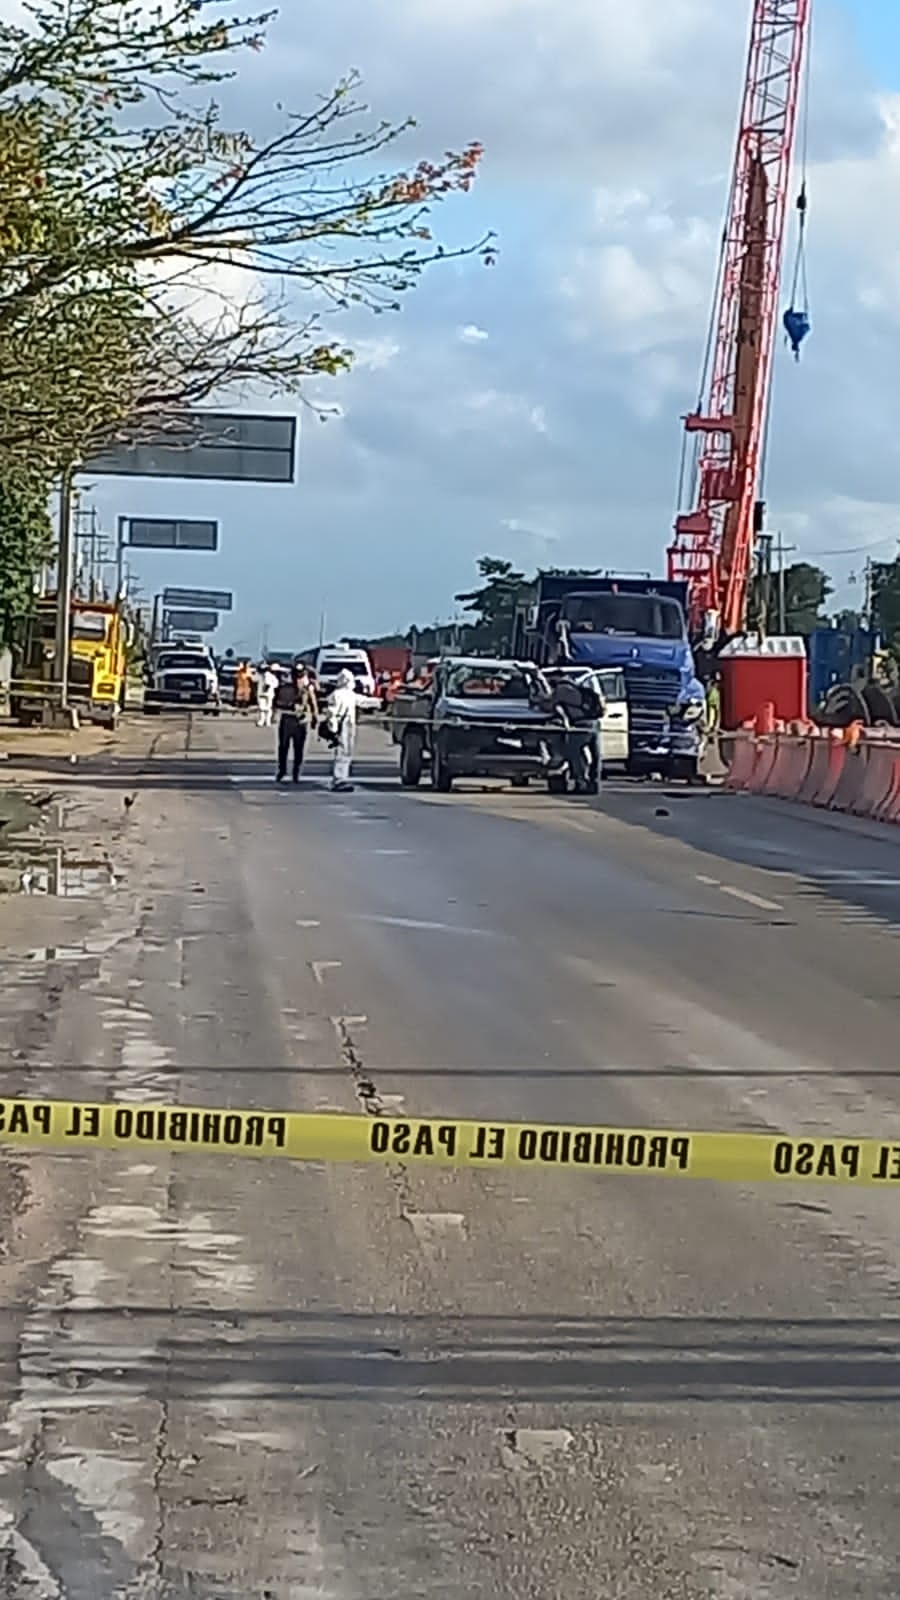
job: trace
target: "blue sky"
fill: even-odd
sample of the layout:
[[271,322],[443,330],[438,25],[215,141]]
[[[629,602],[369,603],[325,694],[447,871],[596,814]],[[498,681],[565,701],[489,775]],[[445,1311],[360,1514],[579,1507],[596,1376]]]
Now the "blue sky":
[[[378,632],[451,614],[453,592],[469,585],[478,554],[502,554],[525,566],[567,563],[661,571],[674,508],[682,413],[695,400],[743,68],[750,0],[746,0],[471,0],[443,10],[431,0],[328,0],[328,6],[284,8],[267,51],[251,60],[229,93],[228,116],[262,128],[277,98],[301,107],[346,68],[358,66],[378,115],[420,117],[412,153],[430,154],[480,137],[487,151],[476,194],[438,213],[443,238],[475,237],[487,223],[500,233],[501,258],[491,271],[473,262],[433,269],[398,316],[350,324],[361,358],[353,376],[315,390],[343,413],[324,425],[303,413],[298,481],[290,490],[106,481],[94,496],[108,526],[122,514],[218,515],[224,532],[217,556],[138,557],[134,568],[146,591],[171,583],[235,588],[239,610],[220,640],[255,649],[264,626],[273,645],[300,646],[314,640],[323,608],[330,634]],[[864,555],[891,556],[900,537],[900,457],[895,420],[900,326],[900,19],[884,0],[817,0],[812,67],[809,256],[813,333],[798,367],[778,348],[766,490],[772,528],[834,572],[841,600],[853,601]]]
[[900,12],[893,0],[843,0],[853,23],[862,49],[873,70],[886,88],[900,85]]

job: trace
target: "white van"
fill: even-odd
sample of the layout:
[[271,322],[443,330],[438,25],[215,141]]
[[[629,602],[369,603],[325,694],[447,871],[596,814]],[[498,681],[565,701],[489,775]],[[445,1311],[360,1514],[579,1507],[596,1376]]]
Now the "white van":
[[375,682],[370,660],[366,650],[353,648],[342,642],[321,647],[316,654],[314,669],[324,699],[335,686],[340,672],[346,669],[353,674],[357,695],[375,700]]

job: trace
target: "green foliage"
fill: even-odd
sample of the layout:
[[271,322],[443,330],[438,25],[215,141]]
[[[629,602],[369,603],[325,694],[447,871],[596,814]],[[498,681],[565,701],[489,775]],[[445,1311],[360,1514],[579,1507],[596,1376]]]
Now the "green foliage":
[[[271,393],[294,391],[310,376],[335,375],[348,368],[353,354],[342,340],[324,338],[320,313],[364,305],[377,312],[395,308],[427,264],[446,254],[432,239],[429,207],[472,186],[482,153],[478,143],[409,170],[381,171],[386,150],[413,124],[374,123],[354,97],[357,79],[351,75],[307,113],[284,113],[283,127],[267,141],[222,126],[220,108],[196,92],[232,76],[243,51],[262,49],[272,12],[215,20],[187,0],[150,8],[139,0],[29,0],[25,24],[0,22],[0,368],[15,376],[0,398],[0,447],[15,448],[32,421],[21,416],[20,391],[27,377],[50,455],[58,442],[60,464],[76,449],[117,437],[123,422],[177,410],[235,385],[257,384]],[[250,300],[236,310],[233,291],[223,295],[221,315],[197,315],[190,305],[197,270],[244,272]],[[283,297],[288,284],[296,284],[316,310],[300,319]],[[87,403],[73,412],[65,379],[75,372]],[[52,325],[53,360],[41,361],[47,329]],[[493,260],[488,239],[475,248]]]
[[[818,627],[827,625],[827,618],[824,609],[833,587],[828,575],[817,566],[802,561],[786,566],[784,574],[785,614],[785,631],[791,635],[808,635]],[[770,615],[770,629],[774,631],[778,609],[773,600],[775,616]],[[779,581],[775,577],[773,587]]]
[[871,576],[873,621],[876,628],[882,635],[885,649],[896,664],[900,667],[900,557],[889,563],[873,563]]
[[477,565],[479,576],[485,581],[473,590],[457,594],[453,597],[468,611],[474,613],[475,619],[472,629],[472,647],[483,653],[494,651],[502,653],[512,648],[513,623],[518,606],[527,600],[533,586],[531,581],[513,567],[512,563],[501,559],[486,556],[479,559]]
[[43,565],[53,556],[53,533],[48,511],[49,483],[38,474],[21,471],[8,473],[0,478],[0,643],[12,643],[33,608],[35,581]]

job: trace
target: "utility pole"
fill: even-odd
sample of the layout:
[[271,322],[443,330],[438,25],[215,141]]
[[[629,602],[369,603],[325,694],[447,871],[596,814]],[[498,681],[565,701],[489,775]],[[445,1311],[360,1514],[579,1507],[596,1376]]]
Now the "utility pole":
[[55,674],[60,688],[60,710],[68,710],[68,667],[71,631],[71,599],[73,556],[73,490],[74,468],[70,466],[64,469],[60,478],[59,501],[55,646]]
[[121,599],[125,580],[124,565],[125,538],[128,519],[121,514],[117,519],[116,560],[116,599]]
[[786,608],[786,590],[784,556],[797,551],[797,546],[784,544],[781,530],[775,536],[775,548],[777,556],[779,634],[783,636],[786,632],[787,623]]
[[868,631],[872,629],[874,605],[874,564],[871,557],[867,557],[865,561],[864,574],[864,586],[863,625]]

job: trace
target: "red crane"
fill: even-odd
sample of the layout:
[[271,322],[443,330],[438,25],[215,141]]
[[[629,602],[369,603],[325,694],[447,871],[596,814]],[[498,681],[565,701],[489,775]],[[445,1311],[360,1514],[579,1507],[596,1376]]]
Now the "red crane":
[[[691,629],[699,634],[712,625],[720,638],[743,632],[755,539],[755,510],[760,477],[785,230],[786,203],[811,0],[754,0],[745,86],[708,352],[698,410],[684,419],[687,445],[693,444],[693,510],[678,515],[668,557],[669,578],[689,583]],[[805,218],[805,188],[798,201],[802,224]]]

